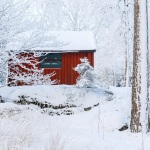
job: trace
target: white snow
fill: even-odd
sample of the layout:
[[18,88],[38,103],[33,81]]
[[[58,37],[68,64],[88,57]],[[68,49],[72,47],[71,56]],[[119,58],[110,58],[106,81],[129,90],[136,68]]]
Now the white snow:
[[[56,150],[66,141],[64,150],[133,150],[149,150],[150,135],[146,134],[138,133],[139,134],[130,133],[130,130],[128,129],[124,131],[118,131],[122,126],[126,124],[130,127],[131,99],[131,88],[121,88],[111,87],[111,92],[112,90],[114,94],[112,102],[107,100],[107,96],[102,93],[90,88],[87,92],[86,89],[79,89],[74,86],[60,85],[52,85],[50,86],[33,86],[11,87],[0,88],[0,95],[10,100],[17,99],[19,95],[23,94],[35,97],[42,101],[48,101],[54,104],[64,103],[67,100],[83,108],[88,107],[98,102],[100,106],[94,107],[88,111],[81,111],[72,115],[49,116],[44,114],[41,114],[40,111],[31,105],[18,105],[11,103],[13,102],[0,103],[0,149],[2,149],[2,146],[6,146],[11,140],[17,141],[17,146],[27,150],[53,149],[51,145],[56,146]],[[18,143],[18,140],[23,141],[23,142]]]
[[[93,32],[91,31],[49,31],[45,33],[44,36],[53,36],[57,37],[57,41],[65,43],[63,44],[65,45],[58,47],[60,46],[52,45],[51,46],[52,42],[51,38],[49,42],[47,42],[46,41],[46,45],[49,43],[49,46],[47,46],[42,45],[42,47],[38,47],[30,48],[30,50],[53,51],[63,51],[61,52],[69,51],[67,52],[71,51],[72,52],[81,50],[84,51],[92,50],[96,50],[96,47],[94,39]],[[21,49],[22,45],[23,47],[24,43],[26,43],[32,39],[32,34],[27,33],[23,33],[23,35],[18,35],[19,37],[16,37],[17,40],[12,42],[7,45],[7,49],[12,50]],[[19,42],[18,39],[21,39]],[[20,36],[22,38],[19,38]],[[35,36],[34,38],[36,38]]]
[[70,102],[74,104],[79,106],[82,104],[86,107],[93,106],[99,103],[99,99],[98,97],[102,96],[102,99],[106,99],[107,98],[103,96],[103,94],[95,92],[95,91],[76,88],[75,86],[61,85],[38,85],[36,86],[27,86],[9,87],[5,87],[0,89],[1,96],[6,98],[8,100],[6,101],[12,102],[17,100],[18,101],[20,100],[19,96],[23,96],[29,97],[28,100],[31,101],[31,98],[36,98],[36,100],[42,103],[45,103],[45,101],[52,104],[53,105],[58,105],[63,104],[66,102]]
[[[136,74],[140,74],[140,76],[136,78],[140,80],[138,87],[139,86],[141,86],[141,91],[136,93],[140,100],[141,98],[141,108],[142,109],[138,110],[141,115],[140,116],[140,121],[142,125],[142,132],[147,132],[146,127],[148,123],[148,116],[147,105],[149,105],[147,101],[147,94],[148,92],[147,83],[149,72],[147,69],[149,66],[147,60],[149,60],[148,51],[149,51],[147,46],[148,42],[147,40],[148,32],[147,28],[148,23],[147,20],[148,18],[146,10],[148,7],[148,2],[145,0],[144,1],[140,0],[138,3],[139,7],[139,16],[140,16],[138,21],[139,21],[138,25],[139,29],[139,36],[140,36],[138,40],[139,40],[138,42],[140,50],[139,49],[137,55],[140,59],[139,58],[140,62],[136,63],[138,64],[138,73]],[[138,99],[135,100],[137,101],[136,103],[138,104]]]

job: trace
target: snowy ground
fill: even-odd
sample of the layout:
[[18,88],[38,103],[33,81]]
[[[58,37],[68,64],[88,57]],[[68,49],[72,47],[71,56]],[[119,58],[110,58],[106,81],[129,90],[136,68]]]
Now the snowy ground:
[[[126,124],[129,126],[130,120],[130,112],[131,104],[130,100],[131,90],[130,88],[118,88],[110,87],[114,94],[112,101],[108,101],[108,96],[96,90],[77,89],[73,86],[25,86],[21,87],[6,87],[0,89],[0,95],[8,101],[0,104],[0,149],[3,150],[11,149],[18,150],[22,149],[27,150],[56,150],[60,149],[75,150],[140,150],[150,150],[150,143],[149,145],[150,138],[150,134],[146,135],[141,133],[135,134],[131,134],[129,129],[123,131],[119,131],[120,128]],[[27,96],[30,101],[32,97],[38,99],[38,101],[51,103],[53,105],[57,105],[64,104],[68,102],[73,104],[77,106],[76,108],[73,108],[74,114],[72,115],[49,116],[48,114],[41,114],[40,108],[36,107],[33,105],[18,105],[13,103],[14,100],[19,100],[18,96],[23,94]],[[88,107],[92,107],[92,109],[88,111],[83,110]],[[92,106],[98,103],[100,104],[96,107]]]

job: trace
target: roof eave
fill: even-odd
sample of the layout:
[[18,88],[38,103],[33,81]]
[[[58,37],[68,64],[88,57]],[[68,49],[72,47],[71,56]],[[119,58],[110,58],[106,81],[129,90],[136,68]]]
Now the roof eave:
[[[80,52],[96,52],[96,49],[92,49],[94,50],[28,50],[18,51],[21,52],[26,52],[24,51],[29,52],[52,52],[55,53],[53,52],[58,53],[67,53]],[[10,52],[17,51],[15,50],[10,50]]]

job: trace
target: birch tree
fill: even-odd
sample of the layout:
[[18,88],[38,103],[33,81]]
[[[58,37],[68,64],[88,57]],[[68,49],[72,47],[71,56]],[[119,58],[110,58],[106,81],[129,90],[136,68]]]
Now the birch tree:
[[128,9],[127,11],[128,0],[124,0],[124,6],[125,12],[124,10],[125,16],[125,36],[124,34],[125,38],[125,80],[124,78],[125,82],[125,86],[128,87],[129,76],[128,71],[129,71],[128,68],[128,64],[129,66],[128,61],[128,57],[129,43],[129,32],[128,34],[129,30],[128,17]]
[[149,93],[149,86],[147,85],[148,81],[148,56],[147,35],[147,8],[147,1],[145,0],[134,0],[134,44],[133,57],[134,55],[133,62],[133,72],[132,91],[132,100],[131,117],[130,128],[131,132],[147,132],[149,131],[148,126],[148,113]]

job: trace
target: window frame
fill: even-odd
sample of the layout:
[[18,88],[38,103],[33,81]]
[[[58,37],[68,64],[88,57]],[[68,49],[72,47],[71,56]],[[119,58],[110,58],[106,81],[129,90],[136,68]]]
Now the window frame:
[[[62,53],[48,53],[42,53],[40,57],[39,56],[39,62],[40,60],[39,67],[41,69],[62,69]],[[42,61],[47,62],[51,62],[49,63],[56,62],[61,62],[60,67],[58,66],[59,67],[54,66],[53,67],[51,63],[49,67],[45,66],[46,67],[41,66],[41,63]],[[56,58],[51,59],[53,57],[56,57],[55,54],[57,55],[57,54],[61,55]],[[46,58],[40,58],[43,57],[44,57],[44,54],[45,54],[45,57],[48,56],[48,57],[46,60]],[[55,56],[50,56],[47,55],[51,55],[51,54]],[[49,56],[50,57],[51,57],[50,59]]]

